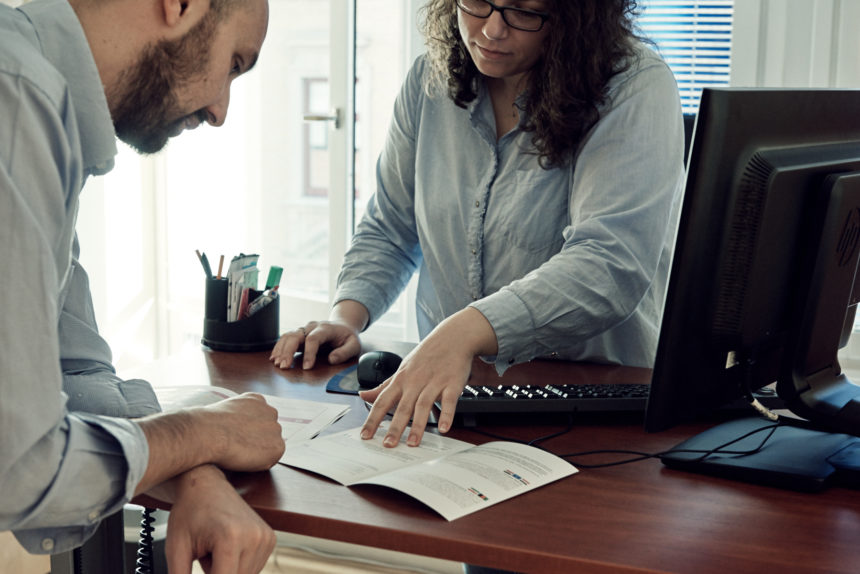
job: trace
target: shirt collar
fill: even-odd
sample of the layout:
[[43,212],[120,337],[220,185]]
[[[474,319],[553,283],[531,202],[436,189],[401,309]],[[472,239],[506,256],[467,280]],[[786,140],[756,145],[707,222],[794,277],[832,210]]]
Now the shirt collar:
[[[483,133],[488,142],[496,143],[495,124],[494,114],[488,90],[485,83],[482,79],[477,82],[476,97],[470,102],[466,106],[473,127]],[[527,111],[526,106],[528,91],[523,91],[516,97],[515,104],[519,110],[518,129],[527,119]]]
[[28,16],[38,36],[43,54],[65,78],[71,94],[80,135],[83,160],[86,173],[100,175],[112,170],[117,150],[115,132],[101,79],[83,29],[74,11],[67,0],[35,0],[17,8]]

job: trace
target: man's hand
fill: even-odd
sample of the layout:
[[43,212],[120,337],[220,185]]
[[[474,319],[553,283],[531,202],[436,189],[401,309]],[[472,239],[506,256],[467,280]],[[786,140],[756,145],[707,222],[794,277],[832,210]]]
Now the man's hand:
[[134,494],[139,494],[179,474],[203,464],[212,463],[229,470],[252,471],[268,469],[278,461],[285,447],[276,409],[268,405],[260,394],[247,393],[210,405],[146,417],[136,421],[146,436],[149,447],[149,462]]
[[167,497],[173,500],[169,518],[166,545],[166,554],[168,569],[171,574],[190,574],[193,560],[198,559],[206,574],[257,574],[263,569],[275,546],[276,539],[273,531],[242,499],[226,479],[221,471],[209,464],[187,472],[171,481],[166,490],[171,491]]
[[246,393],[196,409],[191,409],[193,415],[202,417],[204,421],[199,428],[205,429],[209,437],[214,440],[218,452],[211,462],[224,469],[240,471],[250,471],[265,470],[277,463],[283,453],[285,446],[278,418],[277,410],[267,404],[263,396],[255,393]]

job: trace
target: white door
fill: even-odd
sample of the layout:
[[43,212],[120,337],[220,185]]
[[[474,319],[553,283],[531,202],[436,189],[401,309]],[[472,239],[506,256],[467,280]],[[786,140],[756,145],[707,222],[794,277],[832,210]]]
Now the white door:
[[[414,3],[401,0],[274,0],[268,42],[263,109],[272,111],[292,96],[292,104],[280,110],[277,133],[263,132],[261,140],[282,152],[271,155],[268,146],[262,152],[268,159],[262,170],[270,180],[263,184],[263,249],[286,268],[281,287],[282,330],[327,317],[339,269],[356,221],[375,188],[374,166],[388,127],[393,103],[413,54],[412,46],[416,29]],[[295,18],[302,3],[303,18]],[[289,181],[289,185],[279,185],[278,180]],[[289,141],[274,143],[285,136]]]

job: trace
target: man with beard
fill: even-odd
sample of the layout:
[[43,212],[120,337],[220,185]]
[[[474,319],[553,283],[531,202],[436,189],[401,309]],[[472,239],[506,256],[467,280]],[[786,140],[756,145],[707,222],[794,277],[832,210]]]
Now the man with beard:
[[77,261],[78,249],[74,230],[79,194],[87,177],[110,171],[116,151],[115,135],[145,154],[160,151],[169,138],[204,121],[217,126],[225,120],[231,82],[255,64],[268,24],[268,0],[35,0],[16,9],[0,4],[0,259],[6,267],[0,294],[0,530],[12,530],[28,552],[57,553],[82,545],[103,518],[117,511],[132,497],[145,491],[172,502],[167,539],[167,561],[171,573],[190,573],[192,560],[199,559],[206,572],[260,572],[275,544],[274,533],[236,493],[220,469],[246,471],[267,469],[278,461],[284,447],[276,412],[258,395],[248,394],[212,405],[163,415],[148,382],[119,380],[112,366],[109,348],[97,333],[86,274]]

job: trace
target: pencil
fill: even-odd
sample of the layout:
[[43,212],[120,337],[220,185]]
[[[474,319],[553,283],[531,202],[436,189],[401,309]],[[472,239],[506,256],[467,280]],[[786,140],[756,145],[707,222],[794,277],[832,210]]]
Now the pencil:
[[222,276],[222,270],[224,261],[224,257],[223,253],[220,257],[219,262],[217,276],[216,278],[220,280]]

